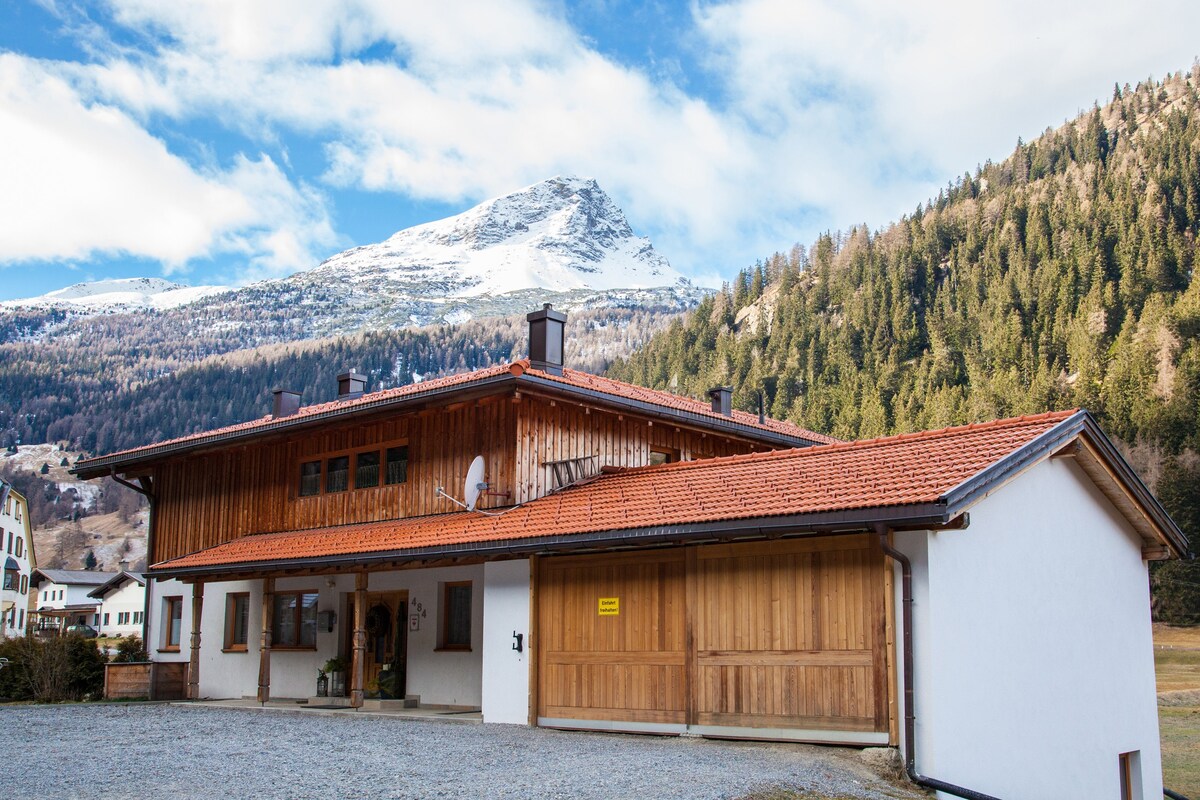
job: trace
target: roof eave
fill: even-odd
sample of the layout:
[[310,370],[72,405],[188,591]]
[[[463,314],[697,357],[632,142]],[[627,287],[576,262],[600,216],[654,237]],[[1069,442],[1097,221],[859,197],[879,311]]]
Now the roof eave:
[[791,435],[755,425],[739,422],[734,418],[708,415],[620,396],[526,373],[517,378],[518,382],[556,392],[586,399],[594,404],[672,421],[744,438],[752,438],[772,444],[791,448],[825,444],[799,435]]
[[956,515],[950,514],[941,502],[881,507],[792,515],[609,530],[522,539],[459,544],[291,559],[277,559],[175,568],[152,566],[145,575],[155,578],[179,578],[312,568],[349,568],[404,561],[416,562],[447,558],[515,556],[585,549],[648,546],[711,539],[757,538],[797,533],[845,532],[869,530],[881,523],[896,527],[933,527],[947,525]]
[[475,393],[490,394],[516,380],[510,372],[474,381],[434,388],[428,391],[364,403],[351,404],[319,413],[286,417],[252,428],[211,435],[172,444],[143,448],[124,455],[103,456],[78,463],[69,472],[85,479],[102,477],[117,469],[126,471],[140,464],[145,464],[169,455],[179,455],[213,446],[251,440],[285,431],[299,430],[331,420],[420,404],[451,394]]
[[1122,456],[1091,414],[1085,410],[1080,410],[1054,427],[997,462],[956,486],[944,495],[948,509],[955,515],[962,513],[1017,474],[1054,453],[1082,434],[1097,447],[1107,466],[1116,473],[1124,488],[1140,506],[1163,540],[1177,557],[1188,557],[1188,544],[1186,536]]

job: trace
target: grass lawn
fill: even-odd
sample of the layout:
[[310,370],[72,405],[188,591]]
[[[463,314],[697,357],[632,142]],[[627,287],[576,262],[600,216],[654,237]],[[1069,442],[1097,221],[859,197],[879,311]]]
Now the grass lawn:
[[1159,708],[1160,728],[1163,756],[1164,783],[1169,788],[1190,798],[1200,798],[1200,627],[1183,628],[1156,624],[1154,630],[1156,674],[1161,703]]

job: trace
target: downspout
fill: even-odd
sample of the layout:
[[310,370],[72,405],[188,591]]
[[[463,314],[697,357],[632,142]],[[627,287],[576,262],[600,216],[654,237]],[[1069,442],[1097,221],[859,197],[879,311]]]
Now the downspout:
[[924,776],[917,772],[915,764],[916,748],[915,730],[914,653],[912,633],[913,623],[913,599],[911,562],[905,554],[891,546],[888,540],[889,530],[886,525],[879,523],[875,527],[883,553],[901,565],[902,573],[902,602],[905,732],[904,748],[905,752],[905,769],[909,778],[918,785],[971,800],[999,800],[993,796]]
[[[125,479],[117,474],[114,467],[110,466],[110,477],[116,482],[146,497],[149,505],[147,537],[147,568],[153,552],[154,535],[156,520],[156,497],[154,493],[139,485]],[[152,579],[143,573],[145,580],[145,586],[143,606],[142,645],[149,659],[151,651],[149,640],[150,628],[150,618],[152,587]]]

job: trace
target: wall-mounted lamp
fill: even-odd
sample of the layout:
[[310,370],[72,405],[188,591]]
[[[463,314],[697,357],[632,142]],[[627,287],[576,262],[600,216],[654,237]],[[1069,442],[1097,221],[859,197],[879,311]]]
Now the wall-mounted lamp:
[[332,588],[336,586],[336,580],[332,577],[328,577],[326,580],[326,587]]
[[332,632],[337,618],[335,610],[325,610],[318,613],[318,622],[319,626],[325,628],[328,632]]
[[514,643],[512,646],[513,650],[519,653],[523,652],[523,634],[515,631],[513,633]]

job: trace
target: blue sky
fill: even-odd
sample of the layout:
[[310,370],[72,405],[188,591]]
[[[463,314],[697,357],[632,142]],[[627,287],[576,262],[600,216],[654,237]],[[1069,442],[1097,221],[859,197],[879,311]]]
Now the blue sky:
[[980,162],[1005,158],[1019,136],[1028,139],[1110,95],[1112,86],[1189,68],[1200,51],[1200,3],[1171,0],[1136,4],[1017,2],[989,5],[916,0],[904,4],[819,0],[725,0],[710,2],[401,2],[397,0],[297,0],[251,3],[240,0],[118,0],[90,3],[0,0],[0,299],[31,296],[83,280],[160,274],[190,284],[238,284],[302,270],[347,247],[381,240],[402,228],[459,212],[483,200],[560,173],[595,177],[676,268],[707,284],[823,230],[891,222]]

